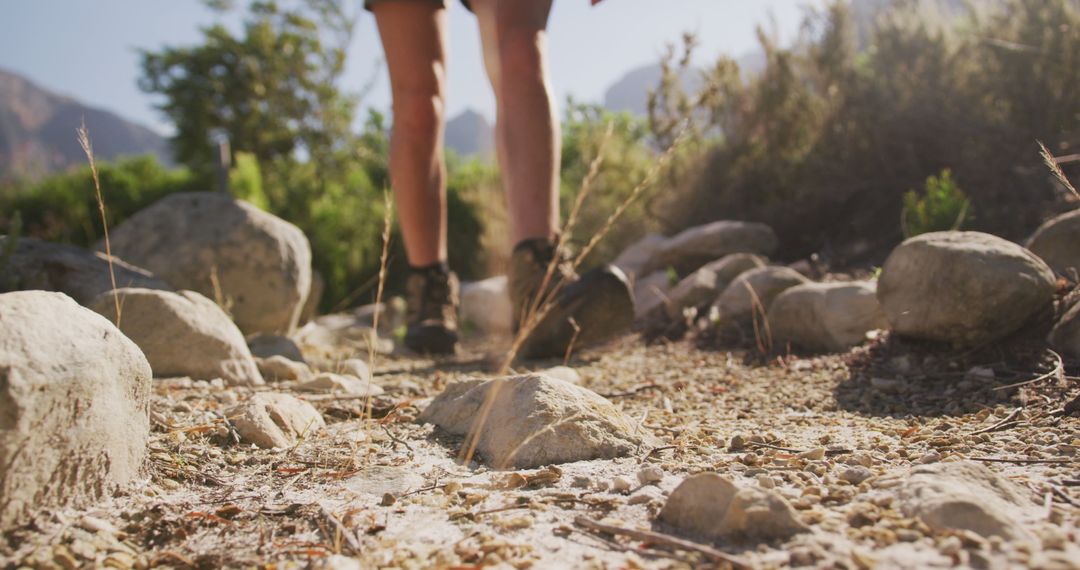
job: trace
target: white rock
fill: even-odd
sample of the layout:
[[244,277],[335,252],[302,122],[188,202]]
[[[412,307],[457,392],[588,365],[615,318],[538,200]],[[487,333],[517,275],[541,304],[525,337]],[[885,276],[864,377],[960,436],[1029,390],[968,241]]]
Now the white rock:
[[341,555],[337,554],[332,554],[323,558],[316,566],[321,570],[363,570],[364,567],[359,560]]
[[876,284],[872,282],[807,283],[789,288],[778,295],[769,308],[768,319],[774,341],[781,346],[786,342],[808,350],[829,351],[842,351],[865,342],[867,331],[887,328],[888,323],[876,297]]
[[336,364],[333,371],[337,373],[355,377],[365,381],[370,381],[372,377],[370,369],[366,361],[358,358],[350,358],[342,361]]
[[629,492],[633,487],[633,482],[629,478],[622,476],[617,476],[612,479],[611,489],[615,492],[620,493]]
[[513,326],[513,310],[508,289],[508,279],[504,274],[476,282],[466,283],[461,286],[461,301],[459,314],[462,321],[475,327],[484,334],[491,335],[499,335],[509,333]]
[[46,508],[64,506],[81,507],[99,499],[138,475],[146,452],[149,430],[150,366],[140,349],[105,318],[78,305],[64,294],[39,291],[0,294],[0,524],[0,528],[11,528]]
[[[173,377],[188,376],[199,381],[221,378],[231,385],[260,385],[264,382],[241,332],[221,309],[211,300],[193,291],[172,292],[144,289],[124,288],[117,291],[122,300],[122,311],[119,329],[137,344],[146,356],[156,377]],[[90,307],[110,320],[115,320],[114,302],[111,292],[99,296]]]
[[639,428],[607,400],[584,388],[538,374],[490,380],[472,380],[452,383],[418,416],[418,421],[435,424],[451,434],[464,435],[472,432],[490,391],[492,399],[489,413],[478,433],[477,450],[489,465],[499,468],[530,468],[574,461],[625,456],[642,446],[659,445],[654,437]]
[[806,278],[792,269],[785,267],[768,266],[750,270],[741,274],[727,286],[716,301],[715,307],[722,326],[733,324],[750,322],[754,317],[755,310],[759,313],[758,318],[763,321],[774,299],[787,289],[809,282]]
[[250,204],[221,193],[173,193],[136,214],[111,231],[112,250],[118,256],[147,269],[176,288],[193,290],[215,299],[215,280],[236,323],[246,335],[261,332],[290,333],[296,326],[311,287],[311,250],[307,239],[297,227]]
[[908,239],[891,253],[886,262],[878,283],[878,297],[893,330],[903,336],[967,346],[998,340],[1016,331],[1037,313],[1050,306],[1056,288],[1054,274],[1044,262],[1022,247],[992,235],[975,232],[934,232]]
[[[37,290],[61,292],[67,294],[80,304],[87,305],[100,295],[113,289],[109,268],[108,258],[102,253],[93,252],[75,246],[51,243],[27,237],[19,237],[11,255],[4,263],[0,277],[0,291]],[[170,286],[147,271],[129,264],[114,256],[113,265],[117,285],[150,289],[171,290]],[[8,246],[7,237],[0,235],[0,252],[6,251]]]
[[808,527],[799,521],[794,509],[780,495],[762,488],[739,488],[729,480],[714,473],[701,473],[687,478],[673,491],[658,517],[664,522],[688,534],[710,540],[725,539],[744,539],[765,541],[788,538],[796,534],[809,531]]
[[305,364],[291,360],[282,356],[273,356],[261,359],[257,358],[256,363],[260,372],[266,381],[296,381],[303,382],[311,379],[312,375],[311,369]]
[[383,394],[383,389],[369,381],[363,380],[354,376],[337,374],[324,372],[317,375],[312,379],[296,386],[295,390],[304,392],[337,393],[362,396],[373,396]]
[[549,377],[572,384],[579,385],[582,383],[582,379],[577,370],[567,366],[556,366],[540,372]]
[[731,254],[703,266],[682,280],[667,293],[667,301],[663,305],[668,317],[672,319],[680,319],[684,309],[691,307],[707,305],[714,301],[737,277],[747,271],[765,266],[764,258],[750,254]]
[[1031,534],[1022,526],[1021,521],[1031,518],[1034,505],[1027,497],[1027,492],[1014,483],[998,475],[982,464],[967,461],[928,464],[913,468],[896,492],[900,508],[906,516],[917,517],[934,530],[967,530],[984,537],[997,536],[1007,540],[1032,540]]
[[246,402],[227,411],[226,416],[230,418],[243,440],[263,448],[287,448],[297,444],[298,438],[311,436],[325,428],[325,423],[320,413],[310,404],[287,394],[264,392],[254,395]]
[[1053,270],[1063,274],[1071,268],[1080,270],[1080,210],[1073,210],[1050,219],[1041,225],[1026,243],[1027,249],[1047,263]]
[[664,472],[660,467],[654,466],[648,466],[641,469],[637,474],[638,481],[643,485],[653,484],[658,483],[664,479]]

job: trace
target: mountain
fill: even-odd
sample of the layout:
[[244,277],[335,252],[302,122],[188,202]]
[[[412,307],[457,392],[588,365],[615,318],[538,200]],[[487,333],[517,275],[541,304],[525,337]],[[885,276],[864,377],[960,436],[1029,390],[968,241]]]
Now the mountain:
[[465,157],[477,155],[486,156],[494,152],[494,131],[491,125],[483,115],[471,109],[467,109],[446,123],[445,132],[445,144],[448,149],[452,149],[459,155]]
[[[659,86],[662,76],[662,69],[659,63],[653,63],[634,68],[626,73],[605,91],[603,106],[612,111],[620,112],[624,111],[643,116],[648,114],[648,92]],[[764,55],[760,52],[752,52],[735,59],[744,76],[760,72],[765,66]],[[700,70],[692,67],[683,74],[682,83],[689,93],[696,93],[701,87]]]
[[76,139],[75,131],[82,123],[84,119],[91,138],[96,159],[104,161],[127,155],[155,154],[166,164],[173,163],[169,157],[167,140],[152,130],[128,121],[111,112],[87,106],[72,98],[51,92],[16,74],[0,70],[0,179],[35,178],[86,163],[86,158]]

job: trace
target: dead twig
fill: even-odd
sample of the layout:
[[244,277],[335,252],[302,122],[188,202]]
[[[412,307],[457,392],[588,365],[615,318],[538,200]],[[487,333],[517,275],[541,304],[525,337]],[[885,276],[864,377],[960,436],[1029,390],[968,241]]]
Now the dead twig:
[[991,457],[972,457],[968,459],[976,461],[992,463],[1034,464],[1069,464],[1080,463],[1080,460],[1060,458],[1048,459],[999,458]]
[[388,437],[396,444],[400,444],[406,448],[410,454],[414,454],[413,448],[405,441],[392,434],[385,423],[379,423],[379,424]]
[[992,390],[996,391],[1000,391],[1024,386],[1040,382],[1047,379],[1054,377],[1062,379],[1064,374],[1064,364],[1062,358],[1057,352],[1047,349],[1056,359],[1056,364],[1052,370],[1033,379],[997,387]]
[[698,553],[703,555],[714,561],[729,565],[732,568],[739,570],[749,570],[752,566],[747,562],[738,557],[723,552],[711,547],[657,532],[632,529],[605,524],[584,516],[579,516],[574,518],[574,523],[579,526],[594,531],[614,535],[626,536],[632,539]]
[[320,505],[320,513],[323,518],[332,528],[334,532],[334,536],[328,536],[336,546],[340,540],[344,540],[344,544],[348,547],[349,554],[356,556],[361,553],[361,547],[355,536],[349,530],[325,505]]
[[600,394],[603,397],[608,399],[633,396],[647,390],[662,390],[661,386],[657,384],[648,384],[623,392]]
[[1005,418],[986,428],[981,429],[971,433],[970,435],[978,435],[1001,430],[1009,427],[1013,427],[1020,422],[1015,421],[1023,411],[1023,407],[1018,407]]

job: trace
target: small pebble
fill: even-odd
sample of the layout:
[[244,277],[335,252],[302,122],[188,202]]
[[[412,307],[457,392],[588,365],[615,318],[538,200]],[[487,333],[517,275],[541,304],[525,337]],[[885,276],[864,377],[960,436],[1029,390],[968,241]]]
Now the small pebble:
[[612,483],[611,487],[613,491],[621,493],[629,492],[633,485],[633,484],[628,478],[621,476],[617,476],[612,479]]
[[663,470],[656,466],[647,466],[639,471],[637,474],[638,481],[643,485],[645,485],[657,483],[663,480],[664,474]]
[[917,463],[922,464],[926,464],[935,463],[940,461],[942,457],[939,452],[933,451],[924,455],[917,460]]
[[799,453],[798,456],[799,458],[817,461],[823,460],[826,454],[826,449],[822,446]]
[[759,474],[757,477],[757,482],[760,487],[767,489],[771,489],[775,488],[776,484],[773,478],[768,475],[764,474]]
[[861,466],[853,466],[847,468],[841,472],[839,478],[844,481],[856,486],[860,484],[873,476],[873,473],[865,467]]

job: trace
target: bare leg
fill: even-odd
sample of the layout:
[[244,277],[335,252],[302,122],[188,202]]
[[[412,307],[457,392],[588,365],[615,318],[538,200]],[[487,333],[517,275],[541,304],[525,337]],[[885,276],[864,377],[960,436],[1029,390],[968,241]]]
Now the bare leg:
[[393,121],[390,157],[390,177],[396,201],[409,264],[415,268],[447,261],[447,211],[445,189],[446,172],[443,151],[447,11],[430,2],[383,2],[375,4],[373,9],[382,41],[390,75],[393,104]]
[[559,223],[558,191],[561,149],[561,136],[546,64],[546,26],[552,0],[473,0],[472,5],[478,17],[487,69],[497,100],[496,143],[506,191],[514,244],[533,238],[551,239],[557,235]]

